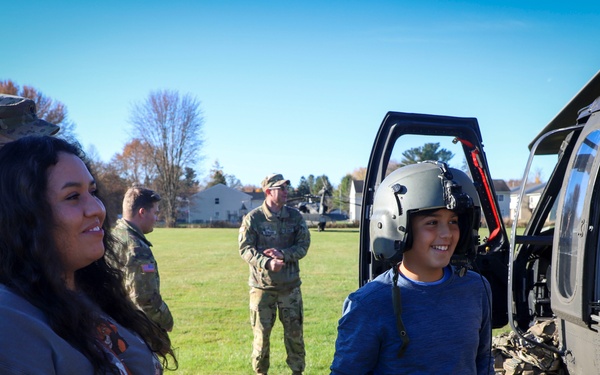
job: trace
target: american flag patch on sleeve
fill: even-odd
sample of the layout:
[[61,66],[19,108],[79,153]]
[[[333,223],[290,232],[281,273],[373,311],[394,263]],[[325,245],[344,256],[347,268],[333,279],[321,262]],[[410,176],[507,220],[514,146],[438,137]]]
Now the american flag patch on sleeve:
[[148,264],[142,264],[142,271],[145,272],[156,272],[156,269],[154,264],[150,263]]

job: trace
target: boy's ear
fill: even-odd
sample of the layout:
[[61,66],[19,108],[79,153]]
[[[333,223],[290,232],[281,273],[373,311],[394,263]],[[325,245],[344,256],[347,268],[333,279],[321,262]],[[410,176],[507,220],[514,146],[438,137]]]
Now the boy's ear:
[[146,209],[142,207],[140,208],[139,208],[137,212],[138,216],[143,217],[145,215],[146,211]]

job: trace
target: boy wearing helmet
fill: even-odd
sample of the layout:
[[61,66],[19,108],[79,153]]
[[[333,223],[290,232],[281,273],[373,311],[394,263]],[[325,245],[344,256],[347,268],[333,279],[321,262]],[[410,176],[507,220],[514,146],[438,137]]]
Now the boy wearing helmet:
[[[466,269],[468,260],[473,258],[478,240],[480,205],[475,187],[467,175],[440,162],[425,162],[399,168],[385,178],[375,193],[370,228],[371,250],[376,258],[390,261],[392,268],[347,297],[343,307],[343,315],[339,322],[336,349],[330,374],[435,374],[488,375],[494,373],[491,352],[491,292],[488,282],[480,275]],[[451,258],[459,261],[460,266],[450,265]]]

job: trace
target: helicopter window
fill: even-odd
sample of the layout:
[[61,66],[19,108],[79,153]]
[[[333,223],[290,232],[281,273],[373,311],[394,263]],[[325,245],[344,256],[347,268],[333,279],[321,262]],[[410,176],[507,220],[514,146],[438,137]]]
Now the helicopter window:
[[598,152],[598,144],[600,140],[600,131],[594,131],[587,136],[579,149],[572,165],[568,183],[564,193],[565,197],[559,231],[558,268],[556,272],[563,277],[558,278],[558,290],[563,297],[571,297],[575,289],[576,279],[577,256],[586,230],[586,220],[583,216],[583,210],[591,171],[594,160]]

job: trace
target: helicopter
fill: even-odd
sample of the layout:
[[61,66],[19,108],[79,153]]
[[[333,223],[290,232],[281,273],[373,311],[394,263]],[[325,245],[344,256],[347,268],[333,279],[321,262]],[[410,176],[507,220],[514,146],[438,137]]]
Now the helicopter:
[[[516,208],[512,221],[512,230],[509,239],[502,217],[483,146],[483,138],[476,118],[392,112],[386,114],[374,141],[364,183],[359,243],[359,287],[393,266],[373,256],[369,232],[375,191],[386,176],[391,157],[405,136],[449,137],[465,159],[465,164],[478,192],[486,234],[482,236],[472,259],[452,259],[454,265],[468,265],[485,277],[491,285],[492,328],[509,327],[518,339],[523,357],[534,356],[541,350],[560,360],[564,374],[578,375],[597,374],[600,365],[600,197],[600,70],[529,144],[530,155],[527,161],[516,203],[518,208],[529,203],[525,194],[527,179],[535,158],[549,154],[555,163],[551,174],[523,230],[517,227],[521,210]],[[529,329],[541,323],[553,322],[557,339],[548,342],[532,337]]]
[[330,210],[329,202],[332,198],[331,186],[327,184],[315,195],[311,194],[306,194],[299,197],[288,199],[288,202],[301,201],[295,205],[302,215],[306,222],[317,223],[318,232],[325,230],[326,224],[328,222],[344,221],[349,219],[348,215],[339,209]]

